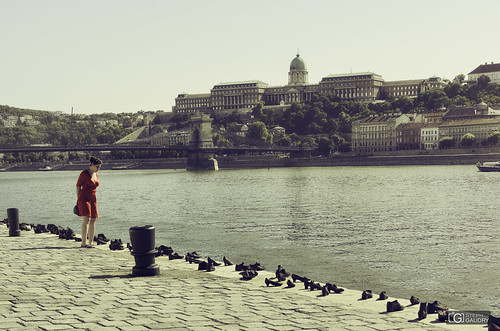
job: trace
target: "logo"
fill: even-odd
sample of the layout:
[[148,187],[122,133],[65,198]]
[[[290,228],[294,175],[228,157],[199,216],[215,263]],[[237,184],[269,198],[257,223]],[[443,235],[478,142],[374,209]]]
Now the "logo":
[[489,311],[449,311],[447,321],[448,324],[487,324],[490,313]]

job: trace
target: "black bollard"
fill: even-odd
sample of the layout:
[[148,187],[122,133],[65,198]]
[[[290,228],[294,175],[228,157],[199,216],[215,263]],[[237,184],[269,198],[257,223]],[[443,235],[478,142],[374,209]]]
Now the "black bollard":
[[17,208],[10,208],[8,209],[7,210],[8,220],[9,232],[9,236],[20,236],[19,216],[19,212]]
[[155,228],[151,225],[146,225],[144,226],[135,226],[130,228],[129,231],[132,249],[131,253],[134,257],[136,265],[132,270],[132,274],[135,276],[150,276],[159,275],[160,272],[159,267],[155,262],[155,258],[157,251],[155,248]]

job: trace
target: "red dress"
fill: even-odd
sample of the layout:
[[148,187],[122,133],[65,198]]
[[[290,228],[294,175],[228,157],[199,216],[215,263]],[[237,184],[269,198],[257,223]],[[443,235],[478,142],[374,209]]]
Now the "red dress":
[[92,178],[92,176],[88,170],[81,171],[81,173],[77,181],[76,186],[81,187],[81,191],[78,195],[77,205],[78,205],[79,216],[87,216],[91,218],[98,218],[97,206],[96,193],[96,189],[99,185],[98,177],[96,172],[96,177],[95,182]]

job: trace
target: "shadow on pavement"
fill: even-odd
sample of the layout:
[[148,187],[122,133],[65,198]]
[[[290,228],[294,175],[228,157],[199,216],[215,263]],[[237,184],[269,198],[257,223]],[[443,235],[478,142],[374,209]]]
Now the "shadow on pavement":
[[93,279],[102,279],[119,278],[134,278],[136,277],[131,274],[126,274],[128,275],[105,275],[91,276],[88,278]]

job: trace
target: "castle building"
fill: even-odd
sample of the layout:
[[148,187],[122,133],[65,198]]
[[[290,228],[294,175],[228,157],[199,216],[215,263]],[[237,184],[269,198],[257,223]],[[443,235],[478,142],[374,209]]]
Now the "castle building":
[[260,81],[255,80],[253,81],[248,81],[229,83],[222,83],[214,86],[211,91],[210,95],[211,107],[212,111],[245,109],[250,109],[254,107],[263,100],[265,91],[268,86],[267,84]]
[[290,63],[288,75],[288,84],[283,86],[271,86],[259,80],[222,83],[214,85],[210,93],[198,94],[179,94],[175,100],[175,105],[172,109],[174,113],[193,113],[198,111],[216,114],[225,112],[242,111],[249,111],[261,101],[265,106],[288,105],[295,103],[304,103],[311,100],[314,95],[335,96],[343,100],[362,102],[371,102],[389,97],[399,97],[403,96],[414,97],[423,91],[442,88],[447,83],[439,77],[434,77],[427,79],[385,82],[381,75],[369,72],[339,74],[335,74],[323,77],[318,84],[309,84],[307,66],[299,53]]

